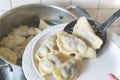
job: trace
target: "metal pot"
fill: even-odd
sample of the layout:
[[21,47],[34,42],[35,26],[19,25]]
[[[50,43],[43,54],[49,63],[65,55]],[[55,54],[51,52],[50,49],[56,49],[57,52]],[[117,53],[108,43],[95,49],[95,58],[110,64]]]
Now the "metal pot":
[[[18,7],[7,12],[3,15],[1,16],[0,21],[0,38],[1,38],[6,35],[9,34],[9,33],[13,27],[16,27],[22,24],[30,25],[31,26],[35,26],[39,25],[39,20],[40,18],[48,23],[48,24],[53,25],[63,23],[69,22],[74,20],[78,18],[77,17],[67,10],[63,9],[59,7],[48,5],[32,4],[30,5],[26,5],[19,7]],[[0,80],[17,80],[14,78],[9,77],[12,75],[16,76],[18,74],[10,74],[12,73],[8,71],[7,68],[1,69],[0,67],[0,78],[3,78],[1,79]],[[74,9],[82,16],[86,16],[88,18],[89,16],[87,12],[83,9],[78,6],[71,6],[66,9]],[[17,66],[17,69],[15,64],[15,67],[13,64],[9,63],[13,69],[13,71],[17,71],[18,69],[23,75],[22,68],[23,67]],[[6,67],[6,62],[4,60],[0,59],[0,65],[2,62],[2,64],[4,63]],[[23,78],[18,78],[20,79],[16,79],[19,80],[23,80]]]

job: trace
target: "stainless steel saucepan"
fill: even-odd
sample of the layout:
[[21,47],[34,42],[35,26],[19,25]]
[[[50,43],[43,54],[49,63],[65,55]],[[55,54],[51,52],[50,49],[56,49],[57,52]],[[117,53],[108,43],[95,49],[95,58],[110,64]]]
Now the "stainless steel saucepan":
[[[13,27],[16,27],[21,25],[24,24],[24,25],[37,26],[39,25],[39,20],[41,19],[47,22],[48,24],[53,25],[59,24],[62,23],[70,22],[77,19],[77,17],[73,14],[67,10],[62,8],[50,5],[30,4],[32,5],[26,5],[19,7],[13,9],[7,12],[1,16],[0,21],[0,39],[6,35],[9,34],[9,33]],[[7,62],[2,58],[0,58],[0,80],[25,80],[25,78],[22,71],[22,67],[21,66],[17,66]],[[81,16],[86,16],[84,17],[89,18],[89,16],[87,12],[85,10],[78,6],[71,6],[66,9],[73,9],[77,11]],[[17,76],[20,79],[16,79]],[[11,70],[6,70],[9,68]],[[13,72],[11,71],[12,69],[13,71]]]

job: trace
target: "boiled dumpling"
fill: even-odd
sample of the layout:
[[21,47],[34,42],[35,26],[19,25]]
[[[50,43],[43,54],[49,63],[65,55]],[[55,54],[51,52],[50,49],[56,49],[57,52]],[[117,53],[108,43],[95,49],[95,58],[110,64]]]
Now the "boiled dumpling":
[[32,27],[26,26],[28,25],[21,25],[20,27],[16,28],[14,28],[10,34],[13,34],[21,36],[25,36],[26,37],[30,35],[35,35],[39,33],[40,32],[41,32],[38,28]]
[[[90,46],[87,46],[85,42],[79,38],[74,35],[69,34],[63,31],[61,33],[60,31],[57,35],[57,45],[59,49],[59,51],[60,51],[65,54],[71,56],[75,56],[76,59],[77,57],[77,59],[81,57],[84,58],[95,58],[96,57],[96,53],[94,49],[89,47]],[[92,56],[87,56],[90,55]]]
[[10,48],[14,48],[19,45],[23,43],[26,39],[26,38],[21,36],[15,35],[9,35],[5,37],[1,40],[0,44],[4,46],[5,47]]
[[56,35],[51,35],[53,36],[49,36],[47,39],[46,38],[40,46],[37,52],[36,57],[36,58],[40,58],[38,57],[42,58],[43,57],[52,51],[57,49],[56,40]]
[[11,49],[4,47],[0,47],[0,56],[1,56],[12,63],[15,64],[17,59],[16,53],[14,53]]
[[30,43],[30,41],[33,37],[34,36],[30,36],[26,39],[25,40],[22,44],[20,44],[12,49],[16,54],[18,58],[22,58],[25,48],[28,43],[29,41]]
[[73,30],[73,34],[77,35],[78,36],[87,42],[89,42],[87,43],[95,49],[99,49],[101,46],[103,42],[100,38],[96,35],[91,26],[85,17],[83,17],[79,18],[79,19],[75,25]]
[[42,30],[46,29],[46,28],[50,27],[46,22],[41,19],[40,20],[39,29]]
[[64,63],[57,69],[55,69],[57,70],[53,73],[56,79],[57,80],[76,80],[80,74],[81,66],[81,62],[78,60],[72,58],[72,59],[69,60]]
[[52,74],[54,70],[60,66],[61,64],[70,59],[71,58],[67,56],[55,50],[51,52],[45,56],[43,56],[45,57],[40,60],[38,68],[42,75],[44,76],[45,75]]

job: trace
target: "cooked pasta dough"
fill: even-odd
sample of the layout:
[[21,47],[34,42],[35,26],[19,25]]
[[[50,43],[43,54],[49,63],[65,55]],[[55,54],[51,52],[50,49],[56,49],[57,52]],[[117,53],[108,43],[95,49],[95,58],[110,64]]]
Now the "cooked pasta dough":
[[52,51],[57,49],[56,40],[56,35],[51,35],[53,36],[50,36],[46,39],[45,40],[40,46],[37,52],[36,57],[39,58],[39,57],[42,58],[43,57]]
[[57,35],[57,45],[59,49],[59,51],[60,51],[65,54],[67,55],[71,55],[74,54],[74,55],[77,59],[81,57],[84,58],[82,57],[87,58],[95,58],[96,57],[96,53],[94,49],[93,49],[88,46],[87,45],[84,41],[74,35],[69,34],[63,31],[61,33],[60,31]]
[[43,56],[45,57],[41,59],[39,63],[39,67],[38,68],[39,70],[43,76],[46,75],[53,73],[53,71],[61,65],[61,64],[70,59],[71,58],[67,56],[55,50],[51,52],[45,56]]
[[12,63],[15,64],[17,59],[16,53],[14,53],[11,49],[3,47],[0,47],[0,56],[1,56]]
[[56,79],[57,80],[76,80],[76,79],[80,74],[81,64],[80,66],[80,61],[73,58],[69,60],[64,63],[57,69],[56,69],[54,73],[53,73]]
[[40,18],[39,29],[42,30],[43,30],[49,27],[51,26],[49,25],[44,21],[41,19]]
[[27,39],[26,38],[22,44],[20,44],[12,49],[16,54],[18,58],[22,58],[25,48],[28,43],[33,37],[34,36],[29,36]]
[[21,36],[15,35],[9,35],[5,37],[1,40],[0,44],[4,46],[5,47],[9,48],[13,48],[24,42],[26,38]]
[[16,34],[14,35],[24,36],[35,35],[39,33],[41,31],[39,29],[34,27],[30,27],[26,25],[21,25],[20,27],[16,28],[14,28],[10,34]]
[[[17,56],[17,59],[16,64],[22,66],[21,62],[22,64],[22,59],[23,53],[25,49],[25,48],[30,40],[37,34],[47,28],[48,24],[47,24],[42,20],[40,19],[41,24],[32,26],[26,25],[11,26],[11,29],[9,33],[5,36],[0,39],[0,47],[10,48],[9,49],[9,51],[7,48],[7,53],[9,55],[10,52],[11,54],[11,50],[14,54],[15,52]],[[11,58],[11,56],[8,56],[7,55],[2,57],[5,58],[3,57],[7,58],[6,57],[8,58],[7,61],[8,59],[11,63],[11,60],[9,60],[9,57]],[[13,63],[15,64],[13,60],[12,63]],[[2,50],[6,50],[6,49],[2,49]]]
[[89,44],[95,49],[99,49],[103,43],[103,41],[97,36],[89,23],[85,17],[83,17],[79,18],[79,19],[75,25],[73,30],[73,34],[77,35],[78,36],[84,40]]

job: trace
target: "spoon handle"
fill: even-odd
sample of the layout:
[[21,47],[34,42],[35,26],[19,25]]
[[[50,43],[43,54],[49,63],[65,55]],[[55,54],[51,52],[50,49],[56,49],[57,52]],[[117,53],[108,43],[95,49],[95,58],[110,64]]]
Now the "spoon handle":
[[103,32],[104,33],[105,33],[108,27],[120,16],[120,9],[116,12],[109,18],[103,23],[101,27]]

